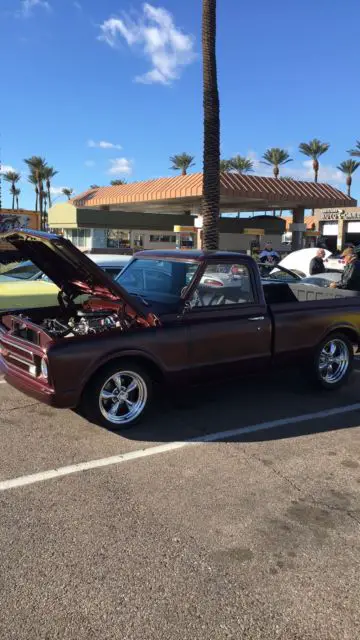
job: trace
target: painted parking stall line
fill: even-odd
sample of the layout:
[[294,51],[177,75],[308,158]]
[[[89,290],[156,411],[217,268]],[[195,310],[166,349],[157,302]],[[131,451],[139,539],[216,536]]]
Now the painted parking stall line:
[[360,403],[357,403],[321,411],[284,418],[219,432],[212,433],[185,441],[173,442],[110,457],[88,461],[49,470],[6,480],[0,482],[0,492],[34,484],[90,470],[123,464],[138,459],[150,457],[188,447],[211,442],[221,441],[252,433],[268,430],[298,423],[322,419],[353,412],[360,411]]

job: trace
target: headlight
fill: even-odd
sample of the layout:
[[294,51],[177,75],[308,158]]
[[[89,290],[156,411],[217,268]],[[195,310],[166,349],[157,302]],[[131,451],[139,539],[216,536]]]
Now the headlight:
[[48,377],[48,366],[46,360],[43,358],[41,361],[41,375],[45,378],[47,379]]

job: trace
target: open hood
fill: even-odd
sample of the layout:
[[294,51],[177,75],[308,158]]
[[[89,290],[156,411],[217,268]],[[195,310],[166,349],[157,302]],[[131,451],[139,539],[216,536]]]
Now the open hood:
[[87,294],[109,299],[123,301],[139,316],[148,319],[149,313],[145,306],[131,295],[122,287],[118,284],[88,257],[79,250],[69,240],[57,235],[33,230],[20,229],[0,234],[0,241],[4,240],[12,244],[19,252],[24,259],[29,259],[55,283],[61,291],[72,298],[82,294]]

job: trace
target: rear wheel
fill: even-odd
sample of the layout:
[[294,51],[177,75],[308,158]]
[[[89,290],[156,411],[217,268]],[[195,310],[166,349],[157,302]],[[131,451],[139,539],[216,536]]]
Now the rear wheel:
[[323,389],[337,389],[344,385],[347,381],[352,371],[354,355],[353,350],[353,346],[348,337],[340,333],[334,333],[323,340],[319,346],[315,355],[314,370],[316,381]]
[[129,428],[142,419],[149,407],[152,396],[152,381],[146,370],[135,362],[130,360],[120,360],[105,367],[98,372],[86,391],[83,402],[83,411],[90,421],[116,431]]

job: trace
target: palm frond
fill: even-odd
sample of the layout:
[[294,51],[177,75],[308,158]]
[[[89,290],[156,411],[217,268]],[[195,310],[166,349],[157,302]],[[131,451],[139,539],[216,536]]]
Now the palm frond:
[[351,156],[356,157],[360,157],[360,140],[357,140],[356,143],[356,147],[347,151]]
[[290,158],[289,154],[285,149],[277,148],[271,148],[266,150],[262,157],[263,157],[262,163],[264,164],[271,165],[277,167],[292,161],[292,158]]
[[58,173],[53,167],[45,165],[42,170],[42,173],[44,180],[50,180],[55,177]]
[[[113,179],[115,180],[111,180],[110,185],[113,186],[119,186],[127,184],[127,181],[124,179]],[[95,188],[97,187],[93,187],[91,188]]]
[[20,173],[12,171],[9,171],[4,174],[3,175],[4,180],[13,184],[14,185],[19,181],[21,177]]
[[350,159],[342,162],[337,166],[337,169],[341,171],[343,173],[348,176],[350,176],[357,170],[360,165],[360,162],[355,161],[355,160]]
[[301,143],[299,146],[299,151],[308,157],[312,158],[314,160],[318,160],[318,158],[326,152],[327,152],[331,144],[322,142],[318,139],[315,138],[308,143]]
[[238,155],[237,155],[229,159],[229,170],[234,172],[241,173],[246,173],[253,172],[254,168],[254,164],[252,160],[248,158]]
[[186,171],[189,167],[194,166],[194,156],[189,155],[185,152],[170,157],[170,162],[172,163],[172,167],[170,167],[174,170],[179,170]]
[[225,159],[221,159],[220,162],[220,171],[223,172],[228,172],[230,169],[230,160]]

